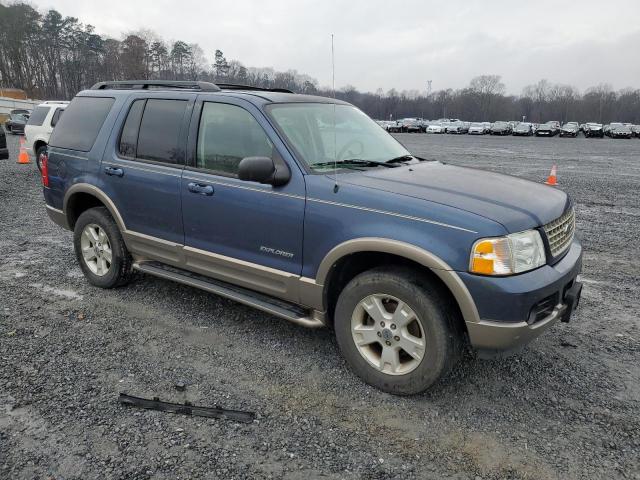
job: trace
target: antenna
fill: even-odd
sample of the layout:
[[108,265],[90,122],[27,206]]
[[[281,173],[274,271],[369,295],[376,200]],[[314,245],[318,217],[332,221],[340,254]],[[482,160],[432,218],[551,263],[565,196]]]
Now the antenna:
[[336,106],[335,102],[336,98],[335,83],[335,66],[334,43],[334,34],[331,34],[331,50],[332,72],[332,88],[334,101],[333,106],[333,129],[334,151],[334,193],[337,193],[339,189],[338,183],[337,170],[337,151],[336,128]]

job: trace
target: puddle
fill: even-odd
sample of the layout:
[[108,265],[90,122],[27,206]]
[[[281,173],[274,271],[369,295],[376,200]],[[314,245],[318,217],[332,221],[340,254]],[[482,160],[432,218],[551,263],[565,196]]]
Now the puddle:
[[72,290],[68,289],[60,289],[44,285],[37,283],[33,283],[28,285],[34,288],[36,288],[42,292],[49,293],[69,299],[74,300],[80,300],[84,297],[82,295]]

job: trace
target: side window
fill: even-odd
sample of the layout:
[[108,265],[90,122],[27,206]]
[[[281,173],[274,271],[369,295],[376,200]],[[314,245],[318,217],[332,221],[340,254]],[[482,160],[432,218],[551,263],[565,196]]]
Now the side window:
[[135,100],[132,104],[122,130],[118,149],[121,156],[131,158],[135,158],[136,154],[136,148],[140,123],[146,100],[143,99],[139,100]]
[[42,126],[47,115],[49,113],[50,107],[44,106],[37,106],[33,111],[28,120],[27,125],[36,126]]
[[99,97],[89,96],[87,97],[75,97],[66,109],[65,115],[61,117],[51,136],[49,144],[50,146],[86,152],[90,151],[115,101],[114,97]]
[[183,122],[187,101],[178,100],[147,99],[140,124],[136,152],[136,158],[166,163],[177,164],[183,161],[182,150],[179,145],[180,133]]
[[209,170],[226,176],[237,176],[239,162],[244,158],[255,156],[272,157],[274,147],[264,131],[252,115],[241,107],[227,104],[206,102],[203,106],[199,128],[197,146],[196,167]]
[[58,122],[60,117],[64,111],[64,109],[62,108],[57,108],[53,115],[51,119],[51,123],[50,123],[52,127],[56,127],[55,126]]

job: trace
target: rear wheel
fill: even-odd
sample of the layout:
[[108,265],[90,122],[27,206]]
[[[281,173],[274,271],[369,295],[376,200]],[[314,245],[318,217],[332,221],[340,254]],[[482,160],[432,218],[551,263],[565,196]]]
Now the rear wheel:
[[133,260],[126,247],[117,225],[105,207],[96,207],[87,210],[81,214],[76,223],[74,230],[74,246],[77,259],[85,276],[90,283],[101,288],[111,288],[126,284],[132,275],[132,266]]
[[367,383],[388,393],[406,395],[424,391],[449,371],[459,357],[461,350],[461,341],[455,327],[455,314],[441,289],[430,283],[428,278],[411,269],[397,268],[380,268],[365,272],[352,279],[341,293],[336,306],[334,323],[337,340],[343,355],[354,372]]

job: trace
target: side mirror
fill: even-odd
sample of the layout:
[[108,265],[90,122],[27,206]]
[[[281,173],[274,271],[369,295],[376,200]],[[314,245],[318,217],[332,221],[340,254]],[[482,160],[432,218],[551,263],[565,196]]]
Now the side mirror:
[[290,172],[284,161],[275,162],[274,160],[268,157],[245,157],[239,164],[238,177],[241,180],[250,181],[277,186],[285,185],[290,179]]

